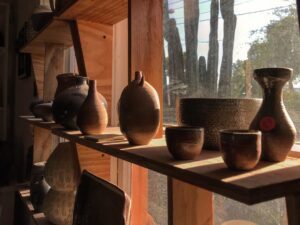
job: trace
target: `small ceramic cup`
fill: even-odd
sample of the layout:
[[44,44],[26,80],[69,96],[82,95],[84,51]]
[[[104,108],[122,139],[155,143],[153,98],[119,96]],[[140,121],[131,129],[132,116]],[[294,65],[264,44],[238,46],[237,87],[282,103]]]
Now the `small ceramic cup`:
[[201,152],[204,141],[204,128],[197,127],[181,126],[175,126],[173,127],[167,127],[165,131],[166,140],[168,149],[169,151],[175,159],[182,160],[190,160],[196,158]]
[[261,152],[261,132],[256,130],[219,130],[220,136],[220,148],[223,160],[228,167],[232,169],[239,170],[250,170],[254,168],[260,160]]

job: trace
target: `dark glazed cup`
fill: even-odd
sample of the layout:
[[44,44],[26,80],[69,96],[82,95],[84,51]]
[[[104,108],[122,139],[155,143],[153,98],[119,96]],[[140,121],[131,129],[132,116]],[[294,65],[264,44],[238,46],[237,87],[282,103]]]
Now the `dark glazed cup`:
[[229,168],[239,170],[251,170],[256,166],[260,159],[261,153],[261,132],[256,130],[220,130],[220,148],[222,155],[222,157],[225,163]]
[[199,127],[180,126],[177,126],[173,127],[167,127],[165,131],[166,140],[169,152],[170,152],[175,159],[182,160],[188,160],[195,159],[201,152],[203,146],[204,140],[204,129]]

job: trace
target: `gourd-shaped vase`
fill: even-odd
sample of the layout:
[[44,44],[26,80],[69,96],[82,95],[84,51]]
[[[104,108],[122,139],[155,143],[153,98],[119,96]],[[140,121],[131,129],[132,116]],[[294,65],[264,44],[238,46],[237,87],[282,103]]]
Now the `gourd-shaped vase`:
[[89,88],[88,95],[81,107],[78,113],[77,118],[77,124],[80,130],[83,134],[92,135],[98,135],[104,132],[105,128],[107,127],[108,121],[108,117],[105,104],[104,98],[101,94],[97,92],[97,85],[96,80],[89,80]]
[[292,73],[292,69],[286,68],[263,68],[254,70],[254,79],[259,83],[263,90],[264,95],[262,104],[256,116],[250,125],[250,129],[254,129],[262,131],[262,159],[269,161],[276,162],[284,161],[286,158],[294,143],[296,136],[296,130],[294,125],[287,112],[283,102],[282,93],[282,89],[291,77]]
[[118,111],[119,109],[119,120],[121,132],[125,135],[130,144],[135,145],[147,145],[156,134],[158,130],[160,118],[160,106],[159,99],[158,95],[156,91],[145,79],[141,71],[137,71],[135,74],[135,78],[123,91],[120,97]]
[[62,74],[57,76],[58,85],[52,107],[54,121],[59,124],[63,125],[66,129],[77,130],[78,128],[76,122],[77,118],[77,114],[86,97],[88,93],[88,78],[80,76],[76,76],[72,74]]

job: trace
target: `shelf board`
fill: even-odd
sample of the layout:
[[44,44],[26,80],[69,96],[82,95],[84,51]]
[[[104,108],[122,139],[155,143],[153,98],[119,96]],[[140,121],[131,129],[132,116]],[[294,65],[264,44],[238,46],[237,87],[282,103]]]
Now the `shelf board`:
[[40,32],[31,40],[24,46],[22,47],[20,51],[24,53],[28,53],[43,54],[45,53],[45,43],[60,44],[62,44],[68,47],[72,46],[73,44],[70,27],[68,22],[54,18],[48,23],[48,24],[44,26]]
[[75,0],[70,3],[66,8],[59,13],[58,18],[68,20],[83,20],[92,22],[112,25],[123,20],[128,17],[128,0]]
[[54,122],[46,122],[41,119],[42,118],[37,118],[33,116],[20,116],[19,118],[23,119],[32,125],[35,126],[49,130],[51,130],[55,128],[62,128],[62,126],[58,124],[57,124]]
[[156,139],[146,146],[130,146],[127,141],[120,139],[116,141],[111,139],[107,140],[106,137],[120,135],[119,128],[108,128],[105,134],[101,136],[102,140],[98,142],[86,139],[79,131],[66,131],[62,129],[53,129],[51,133],[88,147],[152,170],[157,172],[211,191],[247,204],[253,204],[299,192],[300,184],[300,158],[290,157],[284,162],[278,163],[260,162],[256,169],[248,172],[228,170],[225,165],[218,151],[211,151],[203,150],[201,154],[196,160],[186,161],[182,161],[174,160],[169,153],[164,139]]

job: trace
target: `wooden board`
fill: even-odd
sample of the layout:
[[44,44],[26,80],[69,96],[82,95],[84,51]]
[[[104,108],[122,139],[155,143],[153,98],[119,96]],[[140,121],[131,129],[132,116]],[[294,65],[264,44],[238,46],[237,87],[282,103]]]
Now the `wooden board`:
[[71,4],[67,5],[65,9],[60,12],[58,17],[61,19],[72,20],[76,20],[76,19],[89,21],[99,23],[108,24],[112,25],[126,18],[128,14],[128,0],[74,0]]
[[36,84],[37,88],[37,93],[39,98],[41,99],[43,98],[44,80],[44,74],[45,68],[44,64],[45,62],[44,58],[44,54],[38,54],[32,53],[31,56],[32,63],[35,79]]
[[[218,151],[210,151],[204,150],[196,160],[186,161],[178,161],[173,159],[169,153],[164,139],[157,139],[152,141],[150,145],[146,146],[131,146],[125,141],[114,141],[110,139],[109,141],[95,142],[84,139],[79,132],[69,132],[59,129],[54,129],[53,133],[57,135],[81,144],[146,168],[150,169],[177,179],[225,196],[248,204],[253,204],[285,196],[291,194],[299,192],[300,186],[300,158],[290,157],[284,162],[278,163],[260,162],[258,166],[255,170],[249,172],[235,171],[227,169]],[[118,128],[108,128],[106,134],[116,134],[120,133]]]
[[129,63],[131,66],[129,69],[129,73],[132,80],[135,71],[140,70],[144,72],[145,78],[157,91],[160,99],[161,115],[160,128],[157,137],[162,137],[162,115],[163,107],[162,109],[163,97],[163,26],[163,0],[150,1],[148,0],[130,0],[129,23]]
[[61,44],[65,46],[65,47],[69,47],[73,45],[70,29],[69,25],[67,22],[59,20],[53,19],[53,20],[49,22],[49,24],[44,27],[35,37],[24,46],[22,47],[20,51],[24,53],[30,53],[43,54],[45,53],[44,44],[45,43]]
[[75,22],[70,22],[74,44],[74,47],[78,65],[79,75],[86,76],[90,79],[97,80],[97,87],[99,92],[106,98],[108,105],[108,114],[110,119],[111,111],[112,87],[112,41],[113,27],[109,25],[99,24],[78,20]]
[[192,185],[183,182],[178,180],[169,178],[168,180],[169,206],[169,210],[171,222],[170,224],[175,225],[213,225],[213,194],[210,192]]
[[54,128],[62,128],[62,126],[58,124],[57,124],[54,122],[44,122],[42,119],[34,117],[35,116],[20,116],[21,119],[23,119],[32,125],[38,127],[49,130],[52,130]]

